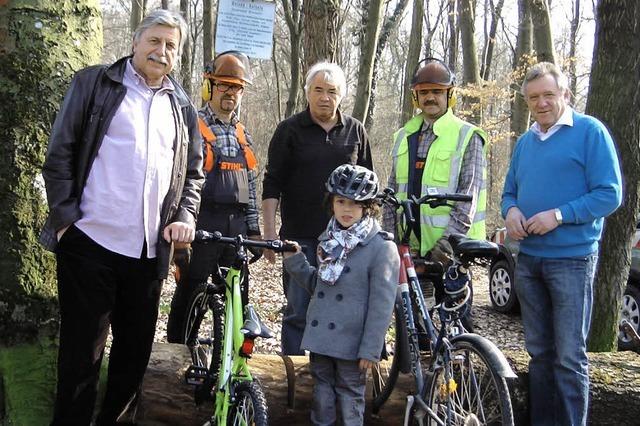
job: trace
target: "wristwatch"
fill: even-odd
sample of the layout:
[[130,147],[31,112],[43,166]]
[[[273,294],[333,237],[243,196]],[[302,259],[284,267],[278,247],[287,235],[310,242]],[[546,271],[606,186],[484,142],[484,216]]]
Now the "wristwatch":
[[557,220],[558,225],[561,225],[563,222],[563,218],[560,209],[556,208],[554,211],[556,222]]

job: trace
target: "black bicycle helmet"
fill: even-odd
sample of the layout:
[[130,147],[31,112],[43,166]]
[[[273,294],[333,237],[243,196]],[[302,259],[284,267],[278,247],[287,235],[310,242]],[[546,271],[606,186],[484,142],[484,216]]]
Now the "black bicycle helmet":
[[326,188],[329,193],[339,195],[355,201],[363,201],[375,198],[378,192],[379,185],[377,176],[373,171],[361,166],[348,164],[344,164],[336,168],[329,177],[326,183]]

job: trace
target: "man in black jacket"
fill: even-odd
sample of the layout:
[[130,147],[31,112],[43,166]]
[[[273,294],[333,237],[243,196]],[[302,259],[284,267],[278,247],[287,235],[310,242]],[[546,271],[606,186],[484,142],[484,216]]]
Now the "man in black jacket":
[[[346,79],[343,71],[337,64],[322,62],[311,67],[306,76],[305,91],[308,103],[307,109],[281,122],[274,133],[269,146],[268,159],[263,185],[262,204],[265,240],[277,238],[275,220],[277,207],[280,202],[282,225],[279,234],[280,238],[294,240],[306,247],[304,252],[311,265],[316,265],[316,253],[317,239],[327,225],[330,215],[323,207],[326,180],[335,168],[346,163],[360,165],[372,170],[373,166],[368,138],[363,125],[357,120],[341,112],[338,107],[346,92]],[[287,304],[284,315],[281,337],[283,355],[299,355],[305,353],[300,348],[310,294],[298,285],[289,285],[289,275],[283,270],[283,281]],[[275,253],[267,251],[264,256],[271,262],[275,262]]]
[[88,67],[75,75],[53,127],[43,171],[50,212],[40,241],[56,254],[61,322],[58,361],[58,382],[53,425],[89,425],[92,419],[100,367],[110,326],[114,337],[110,353],[106,393],[96,425],[112,425],[136,399],[149,358],[153,341],[162,281],[167,275],[172,243],[193,241],[202,181],[202,150],[195,109],[178,83],[169,76],[187,33],[186,24],[180,15],[157,9],[145,17],[133,37],[133,55],[119,60],[110,66]]

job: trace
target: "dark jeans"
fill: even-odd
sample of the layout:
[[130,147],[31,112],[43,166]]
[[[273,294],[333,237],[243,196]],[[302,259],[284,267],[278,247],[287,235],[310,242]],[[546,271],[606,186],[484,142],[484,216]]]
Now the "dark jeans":
[[64,234],[56,250],[60,315],[60,342],[58,358],[58,378],[53,425],[90,425],[96,398],[99,372],[110,324],[113,340],[110,353],[106,394],[96,425],[111,425],[116,423],[119,416],[135,401],[149,360],[155,331],[162,282],[157,278],[156,259],[136,259],[120,255],[103,248],[73,225]]
[[311,414],[311,421],[314,426],[331,426],[336,424],[337,413],[339,410],[342,420],[342,426],[361,426],[364,420],[366,377],[366,370],[359,370],[358,360],[344,360],[314,353],[310,353],[310,370],[314,380],[313,397],[313,402]]
[[529,365],[529,389],[531,425],[586,425],[589,393],[588,359],[586,353],[586,340],[589,330],[593,298],[592,289],[598,256],[593,254],[579,258],[542,258],[519,253],[515,276],[517,296],[520,303],[525,335],[525,346],[531,357]]
[[[170,343],[184,343],[184,326],[189,302],[193,294],[199,285],[207,282],[209,276],[216,272],[219,266],[230,266],[235,258],[235,248],[229,245],[193,242],[192,247],[192,253],[190,263],[186,274],[181,274],[180,280],[176,284],[176,289],[173,296],[167,326],[167,338]],[[211,232],[218,231],[225,236],[235,237],[240,234],[246,235],[247,230],[244,210],[219,208],[214,212],[202,211],[198,220],[197,228]]]
[[[283,267],[283,286],[285,295],[287,299],[287,303],[284,314],[281,335],[283,355],[304,355],[304,351],[300,348],[304,330],[306,323],[306,314],[311,295],[307,290],[293,282]],[[316,251],[318,239],[297,239],[293,237],[285,239],[296,241],[304,247],[303,251],[311,266],[317,266],[317,258]]]

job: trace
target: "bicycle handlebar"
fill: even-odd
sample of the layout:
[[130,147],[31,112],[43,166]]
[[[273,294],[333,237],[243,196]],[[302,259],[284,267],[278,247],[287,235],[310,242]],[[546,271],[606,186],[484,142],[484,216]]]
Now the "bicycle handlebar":
[[239,246],[265,249],[272,250],[275,252],[295,252],[296,250],[295,246],[291,244],[288,244],[280,240],[256,240],[246,239],[240,235],[236,237],[225,237],[218,231],[212,233],[202,230],[197,230],[195,236],[194,241],[199,242],[209,242],[229,244]]
[[456,193],[439,193],[435,188],[428,188],[427,194],[419,198],[412,196],[410,198],[401,201],[397,199],[394,191],[390,188],[386,188],[382,193],[377,196],[383,202],[397,208],[402,206],[404,211],[408,214],[412,222],[413,220],[410,206],[415,205],[427,204],[433,208],[439,206],[446,205],[448,201],[458,201],[465,202],[472,201],[473,196],[471,195]]

